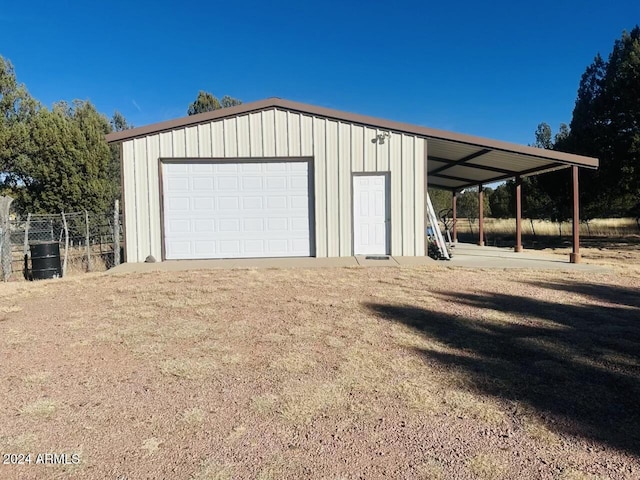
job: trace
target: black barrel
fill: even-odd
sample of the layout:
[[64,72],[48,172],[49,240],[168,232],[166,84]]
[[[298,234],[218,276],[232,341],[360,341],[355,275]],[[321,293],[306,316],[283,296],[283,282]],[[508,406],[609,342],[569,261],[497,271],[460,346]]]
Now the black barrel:
[[60,251],[58,242],[50,242],[46,243],[38,243],[30,244],[31,260],[31,279],[33,280],[57,278],[62,276],[62,271],[60,257]]

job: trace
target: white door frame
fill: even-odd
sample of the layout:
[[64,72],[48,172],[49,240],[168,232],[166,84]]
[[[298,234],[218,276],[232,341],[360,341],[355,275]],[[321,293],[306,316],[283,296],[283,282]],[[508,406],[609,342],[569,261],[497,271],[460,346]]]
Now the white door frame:
[[[235,157],[231,158],[217,157],[189,157],[185,158],[165,157],[159,157],[157,162],[158,174],[158,187],[160,214],[160,237],[161,261],[167,261],[166,255],[165,222],[165,200],[163,174],[165,164],[200,163],[210,163],[214,164],[235,163],[271,163],[294,162],[302,162],[307,163],[308,189],[309,243],[310,253],[310,257],[316,257],[316,232],[315,191],[315,161],[314,157],[307,156],[287,157],[274,157],[267,156],[263,157]],[[168,260],[171,261],[181,261],[179,260]]]
[[355,233],[356,229],[355,200],[355,180],[357,177],[368,176],[382,176],[385,180],[385,252],[377,254],[384,255],[390,255],[391,249],[391,227],[390,188],[391,184],[390,179],[390,172],[363,172],[353,173],[351,182],[352,190],[352,204],[351,208],[352,216],[352,251],[353,255],[361,255],[360,253],[356,253],[356,237]]

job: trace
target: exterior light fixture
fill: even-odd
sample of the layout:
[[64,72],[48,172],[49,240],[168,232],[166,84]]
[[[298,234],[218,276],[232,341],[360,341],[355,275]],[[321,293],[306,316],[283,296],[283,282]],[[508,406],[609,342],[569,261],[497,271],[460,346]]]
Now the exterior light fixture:
[[390,137],[390,133],[388,131],[386,132],[382,132],[378,134],[372,139],[372,143],[379,143],[377,144],[382,145],[385,143],[385,139]]

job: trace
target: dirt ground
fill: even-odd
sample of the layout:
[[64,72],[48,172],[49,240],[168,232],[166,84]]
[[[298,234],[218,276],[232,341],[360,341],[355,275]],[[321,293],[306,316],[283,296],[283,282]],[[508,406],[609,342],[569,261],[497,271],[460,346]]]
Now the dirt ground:
[[[59,280],[0,284],[0,404],[3,410],[0,425],[0,478],[161,479],[374,479],[378,478],[469,479],[638,479],[640,473],[640,270],[634,257],[592,259],[612,266],[611,274],[433,268],[351,268],[304,270],[239,270],[117,275],[90,274]],[[31,464],[7,465],[20,459],[6,454],[30,455]]]

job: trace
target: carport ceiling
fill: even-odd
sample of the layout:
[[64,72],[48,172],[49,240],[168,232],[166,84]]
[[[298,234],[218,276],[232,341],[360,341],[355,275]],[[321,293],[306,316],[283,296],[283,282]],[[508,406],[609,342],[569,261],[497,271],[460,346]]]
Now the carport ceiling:
[[356,123],[385,132],[407,133],[427,139],[427,173],[429,186],[450,190],[460,190],[468,187],[494,182],[519,176],[526,176],[556,170],[570,166],[577,166],[587,168],[598,168],[598,159],[526,146],[505,142],[376,118],[275,98],[268,99],[146,126],[109,134],[106,139],[110,142],[118,142],[159,132],[274,108],[327,118],[332,120]]
[[487,139],[482,143],[473,144],[458,142],[452,139],[428,138],[428,182],[430,186],[451,190],[456,190],[506,179],[542,173],[560,169],[573,165],[589,168],[597,168],[597,159],[529,147],[514,145],[509,149],[495,147],[494,142]]

